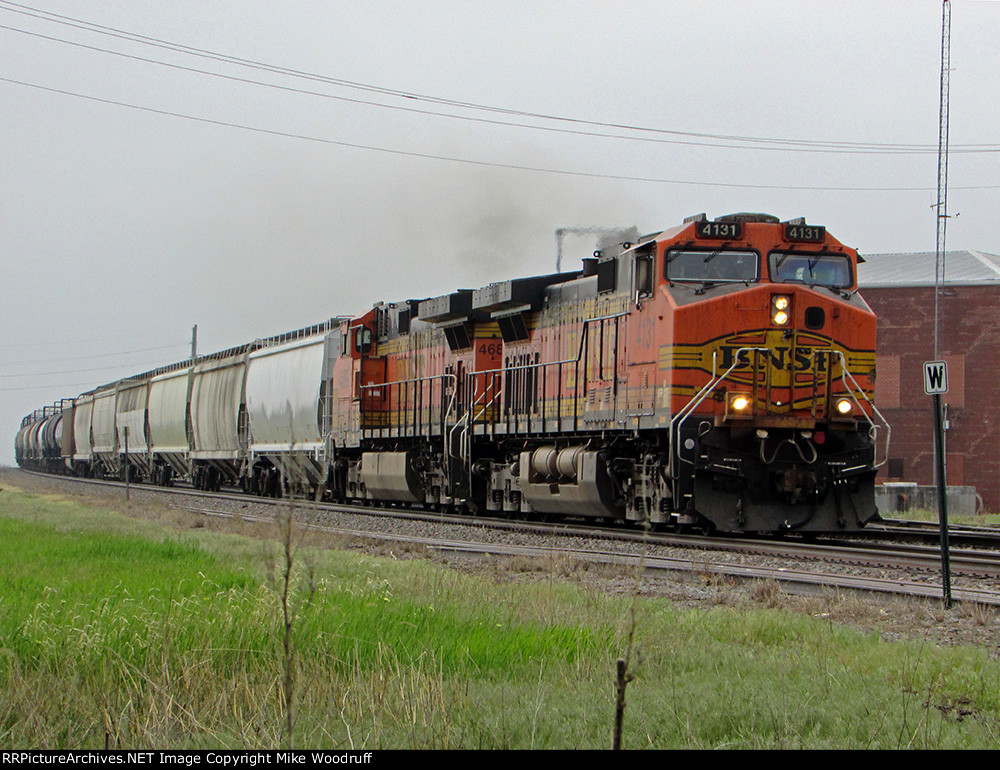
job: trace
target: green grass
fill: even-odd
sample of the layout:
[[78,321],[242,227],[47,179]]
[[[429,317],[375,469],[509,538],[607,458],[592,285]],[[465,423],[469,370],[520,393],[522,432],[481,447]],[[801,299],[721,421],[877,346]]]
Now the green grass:
[[[609,747],[614,705],[614,661],[624,653],[634,609],[636,630],[624,738],[626,748],[988,748],[1000,742],[1000,663],[979,649],[882,642],[877,636],[779,609],[684,610],[665,600],[610,596],[555,578],[525,585],[458,573],[427,560],[381,558],[352,552],[303,547],[297,552],[294,579],[295,746],[369,748],[600,748]],[[0,501],[0,747],[276,747],[284,744],[280,545],[189,526],[182,530],[67,501],[30,496],[7,488]]]
[[[976,515],[962,515],[949,512],[948,519],[949,525],[956,525],[986,527],[1000,527],[1000,514],[987,512]],[[935,510],[916,509],[903,513],[886,514],[886,518],[898,518],[908,520],[938,522],[940,517],[939,511]]]

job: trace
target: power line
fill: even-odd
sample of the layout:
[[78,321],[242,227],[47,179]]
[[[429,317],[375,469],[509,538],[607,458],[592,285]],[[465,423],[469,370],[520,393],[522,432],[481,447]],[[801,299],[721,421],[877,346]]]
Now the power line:
[[[618,134],[522,123],[455,114],[353,98],[230,75],[117,51],[0,24],[0,29],[127,59],[240,83],[265,87],[292,93],[420,115],[458,120],[475,123],[589,137],[662,144],[779,152],[794,152],[832,154],[889,155],[920,155],[936,152],[932,147],[880,145],[864,146],[860,144],[852,148],[831,144],[827,146],[798,146],[738,144],[715,141]],[[963,153],[1000,153],[1000,146],[982,145],[956,150]],[[635,128],[630,130],[644,131],[648,129]],[[763,141],[749,138],[745,141]]]
[[[90,360],[135,354],[136,353],[148,352],[166,350],[174,350],[187,346],[175,344],[174,345],[145,348],[111,353],[82,356],[76,356],[66,357],[60,356],[56,359],[38,359],[27,361],[6,362],[8,366],[16,366],[51,363],[70,361],[75,361]],[[7,375],[10,376],[22,376],[20,375]]]
[[[91,337],[85,339],[73,340],[56,340],[36,342],[4,343],[0,344],[0,348],[25,347],[37,348],[38,347],[48,347],[60,345],[76,345],[96,343],[114,342],[120,340],[135,340],[137,335],[122,335],[118,336],[97,338]],[[174,333],[166,332],[165,333],[148,335],[150,339],[161,339],[169,337],[174,337]],[[160,348],[148,348],[151,350]]]
[[83,388],[81,389],[93,388],[93,383],[73,383],[61,385],[53,385],[46,383],[41,385],[37,385],[20,387],[0,387],[0,392],[25,392],[29,391],[36,392],[43,388],[65,392],[71,389]]
[[[686,140],[619,135],[490,120],[350,98],[247,79],[137,56],[6,26],[8,30],[122,57],[231,80],[382,108],[476,122],[597,137],[741,149],[760,149],[808,152],[879,154],[921,154],[937,151],[933,145],[903,144],[846,141],[789,139],[692,132],[620,123],[595,121],[501,107],[411,92],[312,73],[167,41],[15,3],[0,0],[0,9],[65,26],[176,52],[296,78],[321,82],[331,85],[433,104],[533,119],[674,137],[685,137]],[[1000,148],[994,144],[953,145],[961,152],[999,152]],[[717,142],[742,143],[734,145]]]
[[[289,138],[354,149],[367,150],[401,156],[443,161],[473,166],[564,175],[578,178],[601,179],[642,183],[666,184],[735,189],[759,189],[801,191],[860,192],[926,192],[935,188],[919,187],[808,186],[798,185],[773,185],[711,182],[699,180],[685,180],[578,171],[563,169],[495,162],[397,149],[344,141],[289,132],[192,115],[93,96],[0,76],[0,82],[4,82],[108,105],[112,105],[158,115],[179,118],[219,126],[244,130],[267,135]],[[969,190],[1000,189],[1000,185],[982,185],[951,188]]]
[[101,367],[45,372],[13,374],[0,374],[0,379],[23,378],[34,378],[68,374],[73,374],[89,372],[107,372],[116,371],[125,368],[133,369],[136,368],[143,371],[155,368],[162,365],[162,361],[151,364],[138,365],[131,363],[113,364]]

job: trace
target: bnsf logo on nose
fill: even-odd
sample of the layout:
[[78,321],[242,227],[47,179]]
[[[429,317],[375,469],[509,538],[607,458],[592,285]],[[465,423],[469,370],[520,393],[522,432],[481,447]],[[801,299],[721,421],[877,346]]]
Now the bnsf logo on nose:
[[[768,348],[768,350],[760,363],[767,363],[772,367],[779,370],[801,371],[812,370],[819,372],[825,372],[827,367],[827,354],[815,354],[809,349],[797,348],[792,356],[790,346]],[[729,369],[736,362],[735,371],[743,370],[752,368],[754,364],[750,351],[739,349],[744,346],[735,345],[731,346],[721,345],[718,349],[720,353],[720,368],[724,371]]]

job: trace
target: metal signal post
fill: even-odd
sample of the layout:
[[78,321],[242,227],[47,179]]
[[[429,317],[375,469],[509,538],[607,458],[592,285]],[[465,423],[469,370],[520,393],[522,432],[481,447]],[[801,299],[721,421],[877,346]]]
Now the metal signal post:
[[948,535],[947,492],[944,441],[944,431],[941,399],[941,395],[948,392],[947,364],[943,361],[924,362],[924,392],[932,396],[934,415],[934,435],[937,489],[938,493],[940,535],[943,582],[943,595],[945,606],[950,609],[952,605]]

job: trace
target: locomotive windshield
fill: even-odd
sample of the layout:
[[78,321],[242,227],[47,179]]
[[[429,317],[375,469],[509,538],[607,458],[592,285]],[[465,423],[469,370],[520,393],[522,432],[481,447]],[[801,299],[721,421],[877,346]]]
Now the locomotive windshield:
[[695,281],[700,282],[757,282],[759,274],[759,256],[756,252],[727,250],[704,251],[686,250],[673,250],[666,253],[664,273],[668,281],[675,282]]
[[802,283],[810,285],[819,285],[839,289],[849,288],[853,284],[850,260],[846,256],[834,254],[772,252],[769,256],[770,277],[772,282],[789,283]]

